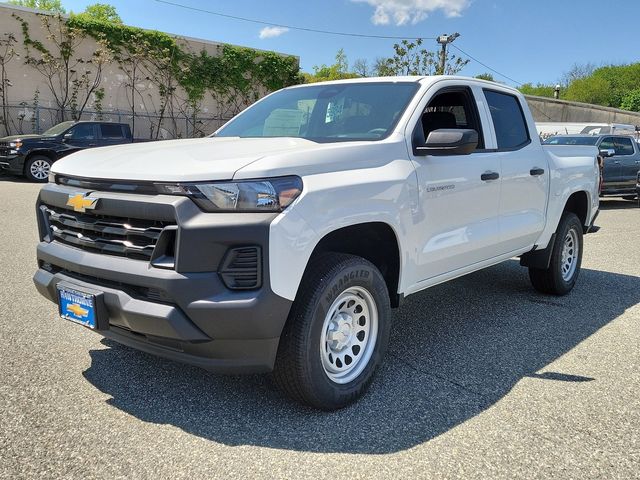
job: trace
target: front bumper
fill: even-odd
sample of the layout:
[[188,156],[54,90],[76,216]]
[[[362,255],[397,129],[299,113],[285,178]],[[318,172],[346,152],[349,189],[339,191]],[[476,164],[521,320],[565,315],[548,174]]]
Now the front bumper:
[[[104,292],[104,300],[109,319],[109,328],[98,333],[122,343],[147,352],[224,373],[266,372],[273,368],[280,335],[292,302],[272,293],[268,276],[269,226],[274,214],[204,214],[187,198],[156,195],[141,195],[94,192],[90,196],[100,198],[95,214],[167,219],[172,217],[177,225],[175,268],[156,268],[148,261],[92,252],[53,240],[38,208],[41,241],[36,249],[39,268],[33,279],[40,294],[57,303],[56,284],[61,281]],[[262,250],[261,287],[250,290],[228,289],[218,271],[228,250],[239,245],[255,245]],[[40,192],[39,204],[65,209],[69,195],[80,193],[77,189],[49,184]]]
[[21,155],[0,155],[0,172],[4,172],[12,174],[23,174],[24,170],[24,157]]

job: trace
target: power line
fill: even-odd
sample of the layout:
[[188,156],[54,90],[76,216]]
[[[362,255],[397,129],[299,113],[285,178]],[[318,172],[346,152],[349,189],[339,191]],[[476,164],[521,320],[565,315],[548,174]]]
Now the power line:
[[[518,82],[518,81],[490,67],[484,63],[477,59],[455,45],[450,45],[455,48],[460,52],[468,57],[477,63],[483,66],[498,75],[507,79],[516,84],[516,86],[523,86],[522,82]],[[536,110],[549,120],[554,120],[543,111],[534,105],[528,102],[531,108]]]
[[[264,21],[222,13],[182,4],[166,0],[155,0],[156,2],[188,10],[217,16],[261,25],[277,27],[307,32],[340,36],[379,39],[406,40],[438,40],[439,37],[415,37],[393,36],[365,34],[317,29],[283,24]],[[451,46],[477,63],[483,66],[494,73],[509,80],[518,86],[522,86],[522,83],[494,69],[466,52],[457,46],[452,44]],[[540,112],[549,118],[544,112]]]
[[365,34],[345,32],[325,30],[275,23],[226,14],[221,13],[164,0],[155,0],[156,2],[173,6],[184,9],[217,16],[256,24],[284,28],[301,31],[330,35],[366,38],[404,40],[404,39],[411,40],[436,40],[436,37],[408,37],[392,36]]
[[496,74],[504,78],[505,78],[514,83],[518,86],[522,86],[522,83],[490,67],[476,58],[461,49],[456,45],[451,44],[451,46],[477,63],[483,66],[491,71]]

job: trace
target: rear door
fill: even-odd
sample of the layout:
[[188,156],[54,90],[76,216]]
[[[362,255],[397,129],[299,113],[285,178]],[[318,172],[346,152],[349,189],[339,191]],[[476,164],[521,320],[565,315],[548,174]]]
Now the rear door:
[[504,254],[525,248],[533,245],[545,227],[546,209],[549,185],[549,168],[547,156],[537,139],[532,140],[532,130],[528,127],[533,124],[532,116],[527,117],[518,97],[505,91],[487,89],[483,90],[494,128],[496,147],[494,155],[499,159],[502,180],[499,213],[500,236],[499,251]]
[[638,144],[631,137],[616,137],[615,146],[617,157],[619,158],[621,171],[620,188],[632,190],[635,188],[637,173],[640,168],[640,153],[638,150]]

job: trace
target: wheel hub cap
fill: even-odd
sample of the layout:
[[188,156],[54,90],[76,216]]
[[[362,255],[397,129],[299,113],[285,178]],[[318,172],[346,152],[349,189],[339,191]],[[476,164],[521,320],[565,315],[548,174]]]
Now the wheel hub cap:
[[579,254],[579,249],[578,236],[574,229],[570,229],[567,233],[564,240],[561,258],[561,272],[562,276],[565,281],[570,281],[575,273],[577,266],[577,262]]
[[378,327],[378,316],[376,304],[371,294],[364,287],[352,287],[339,294],[328,310],[323,324],[320,345],[321,360],[324,371],[333,382],[343,384],[352,381],[365,369],[371,357],[376,344]]

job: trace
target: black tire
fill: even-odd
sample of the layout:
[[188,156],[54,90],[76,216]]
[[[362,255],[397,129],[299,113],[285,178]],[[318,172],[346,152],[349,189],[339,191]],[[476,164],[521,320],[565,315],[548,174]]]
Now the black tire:
[[[556,295],[560,296],[569,293],[573,288],[577,280],[580,271],[583,249],[583,228],[579,219],[574,213],[569,212],[565,212],[560,221],[556,233],[556,237],[552,252],[549,268],[543,269],[529,268],[529,275],[531,282],[536,290],[543,293]],[[577,254],[577,258],[574,259],[575,267],[572,274],[565,278],[562,271],[563,263],[563,250],[565,245],[565,241],[571,230],[575,234],[574,241],[577,245],[578,250]]]
[[[282,334],[273,376],[277,384],[288,396],[301,403],[324,410],[335,410],[346,406],[360,397],[370,384],[377,366],[381,363],[389,341],[390,323],[390,304],[388,290],[382,275],[372,263],[357,256],[335,253],[321,253],[310,262]],[[330,307],[335,312],[343,308],[333,304],[350,290],[360,290],[369,294],[368,300],[374,300],[377,313],[377,337],[361,350],[370,352],[370,358],[364,355],[359,361],[355,355],[352,376],[362,369],[352,381],[345,377],[343,383],[334,381],[323,365],[323,359],[329,359],[330,345],[322,341],[325,327],[325,318],[338,318],[328,316]],[[350,335],[351,339],[358,327],[354,321]],[[343,355],[352,347],[344,347]],[[365,322],[361,316],[356,322]],[[322,344],[326,353],[321,352]]]
[[26,161],[24,171],[25,177],[32,182],[44,183],[48,182],[50,169],[53,162],[49,157],[42,155],[33,155]]

